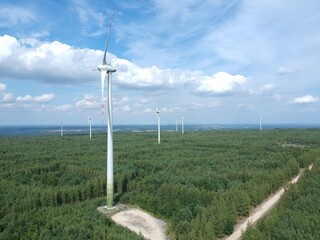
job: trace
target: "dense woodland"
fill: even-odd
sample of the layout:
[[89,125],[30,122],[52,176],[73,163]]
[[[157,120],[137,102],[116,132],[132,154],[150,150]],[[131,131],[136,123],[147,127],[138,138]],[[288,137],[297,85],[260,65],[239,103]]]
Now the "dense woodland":
[[[239,217],[248,215],[252,208],[298,173],[298,169],[318,160],[320,145],[320,131],[315,129],[305,130],[278,130],[267,131],[245,130],[187,132],[183,135],[173,132],[162,132],[162,143],[158,145],[156,132],[132,133],[114,132],[115,201],[143,208],[168,223],[168,234],[171,239],[215,239],[232,233],[234,225]],[[106,135],[94,135],[91,141],[87,135],[71,135],[66,136],[0,137],[0,239],[142,239],[141,237],[115,224],[107,217],[99,213],[96,208],[106,203],[106,184],[105,180],[106,164]]]
[[295,239],[308,240],[320,239],[320,209],[319,205],[320,193],[320,164],[318,160],[314,165],[312,171],[306,171],[299,183],[294,186],[290,187],[288,191],[276,207],[269,215],[257,224],[257,226],[252,226],[248,231],[243,238],[245,240],[251,240],[284,239]]

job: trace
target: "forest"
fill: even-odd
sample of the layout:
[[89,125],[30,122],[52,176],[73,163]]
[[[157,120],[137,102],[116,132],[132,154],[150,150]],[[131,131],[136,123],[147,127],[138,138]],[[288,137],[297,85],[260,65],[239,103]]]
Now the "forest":
[[[183,135],[173,132],[163,132],[161,145],[157,143],[157,132],[114,132],[115,202],[139,207],[166,221],[168,225],[167,233],[170,239],[216,239],[232,233],[235,224],[239,218],[247,216],[252,208],[298,173],[299,169],[314,163],[318,160],[320,145],[320,129],[278,129],[269,131],[241,130],[190,131]],[[109,218],[98,212],[96,208],[106,204],[106,135],[98,134],[91,139],[85,135],[15,137],[0,137],[0,239],[141,239],[143,238],[116,224]],[[305,195],[298,185],[288,190],[289,196]],[[264,226],[263,222],[251,231],[264,236],[271,230],[266,227],[260,230],[259,226]],[[304,178],[312,182],[317,176],[309,171]],[[271,222],[283,221],[280,212]],[[283,209],[294,203],[288,202]]]
[[319,160],[314,165],[312,171],[306,171],[299,182],[299,183],[289,188],[288,192],[284,196],[276,207],[272,210],[270,214],[255,226],[250,227],[242,239],[245,240],[256,240],[279,239],[299,239],[307,240],[320,239],[320,209],[319,205],[320,193],[320,175]]

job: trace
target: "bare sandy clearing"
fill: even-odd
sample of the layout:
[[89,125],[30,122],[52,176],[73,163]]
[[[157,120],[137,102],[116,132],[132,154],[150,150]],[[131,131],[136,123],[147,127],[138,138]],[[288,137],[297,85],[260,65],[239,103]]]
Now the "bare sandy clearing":
[[139,234],[141,233],[146,239],[157,240],[166,240],[167,238],[165,234],[165,230],[166,226],[165,222],[156,218],[141,210],[137,209],[128,209],[114,214],[111,218],[117,223]]

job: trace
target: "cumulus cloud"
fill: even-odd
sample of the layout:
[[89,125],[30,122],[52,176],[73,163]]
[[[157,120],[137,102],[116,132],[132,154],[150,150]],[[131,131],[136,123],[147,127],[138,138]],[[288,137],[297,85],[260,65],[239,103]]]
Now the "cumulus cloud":
[[[101,98],[93,95],[85,95],[83,98],[75,103],[75,107],[78,109],[97,109],[101,107]],[[129,104],[128,106],[129,99],[127,96],[123,96],[119,97],[120,96],[114,96],[113,99],[113,111],[116,112],[131,112],[132,110],[131,106]],[[104,110],[106,113],[107,109],[107,98],[105,98],[104,101]]]
[[281,76],[290,75],[299,73],[299,71],[290,69],[283,67],[279,67],[281,68],[278,68],[277,74]]
[[132,108],[128,105],[126,105],[122,107],[122,111],[125,112],[131,112],[132,110]]
[[13,94],[12,93],[0,92],[0,101],[3,102],[10,102],[14,100]]
[[219,73],[215,73],[212,77],[204,77],[202,81],[201,80],[200,85],[197,89],[197,92],[200,93],[211,95],[223,95],[232,93],[241,90],[246,82],[247,79],[244,76],[240,75],[232,75],[228,73],[224,72],[217,72]]
[[96,97],[92,95],[85,95],[83,99],[77,102],[76,103],[76,107],[80,109],[91,109],[96,108],[101,104],[101,100]]
[[6,84],[0,83],[0,91],[4,91],[6,88]]
[[55,95],[51,93],[52,94],[45,94],[35,97],[34,98],[34,102],[39,102],[44,103],[49,102],[55,98]]
[[261,93],[262,92],[270,92],[273,88],[274,90],[274,84],[267,84],[263,86],[260,88]]
[[69,84],[89,81],[95,79],[97,74],[90,70],[95,67],[102,57],[102,51],[97,51],[89,49],[81,49],[75,48],[57,41],[51,42],[40,42],[34,39],[22,39],[21,41],[9,35],[0,36],[0,72],[3,77],[18,79],[33,79],[44,82],[48,82],[52,84]]
[[75,107],[74,106],[69,104],[64,104],[59,106],[58,106],[53,109],[54,111],[63,112],[71,110]]
[[33,97],[31,95],[27,95],[23,97],[19,96],[19,98],[18,96],[16,100],[19,102],[29,102],[33,101]]
[[[14,37],[8,35],[0,36],[0,72],[3,77],[18,79],[32,79],[51,84],[74,84],[85,83],[89,81],[96,81],[100,73],[92,71],[102,59],[103,52],[98,50],[75,48],[69,45],[61,43],[57,41],[51,42],[42,42],[38,40],[30,38],[18,40]],[[186,71],[171,69],[162,69],[155,66],[147,67],[141,67],[127,60],[119,58],[113,55],[108,53],[108,60],[117,70],[113,77],[115,82],[113,83],[135,89],[140,88],[155,89],[160,86],[163,88],[170,88],[179,85],[184,85],[204,77],[203,73],[199,71]]]
[[274,88],[275,87],[274,84],[266,84],[264,85],[258,89],[257,90],[255,89],[248,89],[248,92],[252,94],[264,94],[272,92],[272,91]]
[[33,97],[31,95],[27,95],[22,97],[23,96],[20,96],[16,98],[17,102],[31,102],[40,103],[44,103],[52,101],[55,97],[55,95],[51,93],[49,94],[44,94],[39,96]]
[[147,67],[141,67],[127,60],[118,58],[113,61],[114,66],[118,69],[116,76],[116,81],[118,84],[133,88],[156,88],[160,86],[163,88],[169,88],[180,85],[184,85],[189,83],[195,80],[200,76],[202,76],[202,73],[198,71],[185,71],[170,69],[162,69],[155,66]]
[[287,75],[291,73],[292,73],[292,71],[286,68],[282,67],[280,67],[277,72],[279,75]]
[[0,102],[9,102],[14,100],[13,94],[8,92],[5,92],[6,88],[6,84],[0,83]]
[[319,98],[317,97],[315,97],[311,95],[306,95],[304,96],[295,98],[289,102],[297,104],[310,103],[315,103],[319,101]]

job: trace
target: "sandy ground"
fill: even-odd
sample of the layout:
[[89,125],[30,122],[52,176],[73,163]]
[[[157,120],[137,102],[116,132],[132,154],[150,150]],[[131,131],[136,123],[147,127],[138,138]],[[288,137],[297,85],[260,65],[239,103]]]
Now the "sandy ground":
[[[263,202],[257,207],[253,210],[249,217],[247,218],[243,221],[235,226],[235,230],[232,235],[231,235],[225,239],[230,240],[236,240],[240,239],[243,232],[245,232],[248,226],[255,223],[263,216],[275,206],[277,202],[278,202],[285,191],[285,188],[283,187]],[[303,171],[299,171],[301,172],[289,182],[292,184],[296,183],[299,179]],[[309,170],[311,170],[313,165],[309,165]]]
[[156,240],[166,240],[167,238],[165,234],[166,224],[161,220],[157,219],[149,214],[139,209],[129,209],[127,210],[121,211],[115,214],[111,217],[115,222],[139,234],[140,234],[147,239]]

